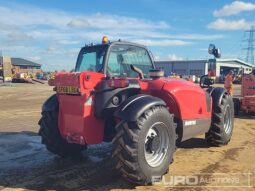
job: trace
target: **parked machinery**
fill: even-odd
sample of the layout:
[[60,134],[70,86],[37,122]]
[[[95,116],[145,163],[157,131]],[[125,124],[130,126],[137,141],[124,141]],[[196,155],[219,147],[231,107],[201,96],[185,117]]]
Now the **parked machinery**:
[[244,111],[246,113],[255,112],[255,68],[253,68],[252,72],[249,74],[245,74],[242,76],[241,85],[241,97],[236,97],[234,98],[235,110],[235,114],[238,115],[240,111]]

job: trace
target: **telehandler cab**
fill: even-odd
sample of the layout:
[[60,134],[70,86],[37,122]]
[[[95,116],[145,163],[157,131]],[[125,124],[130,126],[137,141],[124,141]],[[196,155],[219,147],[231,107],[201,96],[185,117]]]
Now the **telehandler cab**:
[[56,93],[43,104],[42,111],[42,117],[39,122],[40,126],[39,133],[48,150],[60,156],[74,155],[81,152],[88,145],[106,142],[113,142],[112,156],[116,161],[116,167],[123,177],[132,182],[145,185],[152,183],[153,176],[161,176],[168,172],[169,166],[173,160],[173,155],[176,149],[176,144],[201,134],[205,134],[205,138],[209,144],[218,146],[227,144],[230,140],[234,124],[234,113],[232,97],[228,94],[224,88],[217,88],[209,87],[205,90],[196,84],[182,79],[164,78],[164,72],[155,68],[151,54],[145,47],[134,43],[120,41],[110,42],[104,36],[102,44],[85,46],[80,51],[74,72],[58,72],[53,80],[48,83],[53,86]]

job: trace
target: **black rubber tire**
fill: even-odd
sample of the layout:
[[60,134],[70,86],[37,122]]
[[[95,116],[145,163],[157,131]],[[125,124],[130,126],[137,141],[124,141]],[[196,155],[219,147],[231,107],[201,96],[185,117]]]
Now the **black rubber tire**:
[[[205,137],[208,144],[214,146],[220,146],[228,144],[231,138],[234,126],[234,105],[232,97],[226,91],[223,95],[221,102],[219,105],[215,105],[213,106],[211,126],[208,133],[205,134]],[[226,133],[226,131],[224,127],[225,121],[225,115],[228,110],[229,110],[230,114],[229,120],[230,124],[229,128],[230,128]]]
[[[176,125],[173,120],[173,116],[165,107],[161,106],[157,106],[148,110],[142,114],[136,122],[132,122],[124,121],[120,122],[116,127],[117,134],[113,140],[113,153],[112,155],[116,162],[116,168],[124,178],[133,183],[141,185],[147,185],[152,183],[152,176],[161,177],[168,172],[169,166],[172,163],[174,151],[176,150]],[[145,153],[144,148],[145,140],[148,131],[152,125],[157,122],[163,122],[165,125],[169,140],[169,144],[166,155],[160,165],[155,167],[151,167],[147,162],[145,158]]]
[[62,157],[74,156],[80,154],[81,151],[87,147],[85,146],[76,144],[72,144],[68,143],[65,139],[62,138],[58,128],[58,112],[56,111],[46,111],[42,113],[42,117],[39,122],[40,127],[39,134],[41,137],[42,144],[45,144],[47,149],[48,150],[54,154],[58,155]]

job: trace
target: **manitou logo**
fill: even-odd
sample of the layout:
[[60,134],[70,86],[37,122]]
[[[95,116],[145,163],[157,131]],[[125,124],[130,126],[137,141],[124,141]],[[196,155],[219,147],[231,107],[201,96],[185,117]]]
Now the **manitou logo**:
[[196,124],[196,120],[192,120],[190,121],[185,121],[184,125],[187,126],[197,125]]

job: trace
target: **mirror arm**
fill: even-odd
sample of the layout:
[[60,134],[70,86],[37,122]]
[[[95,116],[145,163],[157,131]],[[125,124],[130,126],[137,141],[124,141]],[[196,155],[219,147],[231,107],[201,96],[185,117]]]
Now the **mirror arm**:
[[144,79],[144,77],[143,73],[141,69],[132,65],[130,65],[131,69],[135,72],[138,73],[140,79]]

